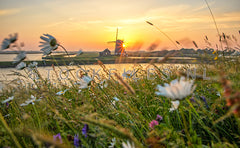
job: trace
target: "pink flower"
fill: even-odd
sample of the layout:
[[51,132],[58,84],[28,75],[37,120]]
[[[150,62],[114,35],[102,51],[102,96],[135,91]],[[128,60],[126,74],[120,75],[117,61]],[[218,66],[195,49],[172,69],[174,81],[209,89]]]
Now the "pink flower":
[[156,120],[158,121],[160,121],[164,118],[162,116],[158,115],[157,114]]
[[153,120],[149,123],[149,127],[153,129],[155,127],[153,126],[159,125],[158,121],[154,120]]

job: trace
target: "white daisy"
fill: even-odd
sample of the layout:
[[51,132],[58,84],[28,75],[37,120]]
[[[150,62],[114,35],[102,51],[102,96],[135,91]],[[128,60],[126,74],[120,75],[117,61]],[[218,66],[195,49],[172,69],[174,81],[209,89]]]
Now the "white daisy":
[[82,54],[83,54],[82,50],[79,50],[76,54],[76,56],[78,56]]
[[10,39],[5,38],[2,42],[1,46],[1,50],[4,50],[9,48],[11,43],[9,40]]
[[111,145],[107,148],[114,148],[114,147],[116,143],[116,138],[113,138],[111,144],[110,142]]
[[195,86],[193,87],[194,80],[187,81],[186,82],[184,77],[181,77],[180,81],[179,81],[176,79],[171,82],[170,85],[165,83],[165,86],[157,85],[158,92],[157,90],[156,94],[159,95],[164,96],[172,99],[173,100],[181,100],[189,95],[194,91],[195,87]]
[[87,88],[89,83],[93,80],[88,76],[83,76],[79,82],[76,83],[80,84],[79,88],[82,89]]
[[40,101],[42,99],[36,99],[36,97],[32,95],[31,95],[30,99],[25,101],[26,102],[19,105],[22,106],[27,106],[29,104],[33,104],[33,106],[35,101]]
[[21,51],[17,56],[18,57],[14,58],[13,64],[18,63],[22,61],[26,58],[26,52],[25,51]]
[[70,89],[65,89],[67,90],[57,92],[56,95],[61,95],[66,94],[64,93]]
[[26,63],[24,62],[20,62],[16,67],[17,70],[21,70],[25,68],[26,67]]
[[3,101],[2,100],[2,104],[6,103],[14,99],[14,96],[10,97],[7,97],[9,98]]
[[131,78],[133,75],[134,71],[129,70],[125,72],[124,70],[124,74],[123,72],[122,77],[129,78]]
[[122,145],[123,148],[135,148],[135,147],[134,143],[131,144],[128,140],[127,143],[123,142]]
[[180,101],[178,100],[174,101],[171,101],[172,105],[171,109],[170,107],[170,112],[175,110],[179,108],[178,107],[180,103]]
[[119,99],[117,97],[113,97],[113,98],[115,101],[119,101]]
[[15,43],[13,42],[17,41],[18,37],[18,33],[14,33],[14,35],[11,34],[10,33],[9,38],[10,43]]
[[31,63],[28,65],[28,68],[33,68],[37,67],[38,63],[39,62],[35,62],[35,61]]
[[52,36],[48,34],[44,34],[44,36],[40,36],[40,38],[45,42],[40,42],[41,45],[38,46],[43,48],[40,50],[44,52],[42,53],[45,55],[50,55],[48,54],[52,53],[52,51],[57,49],[59,45],[57,44],[57,40]]
[[114,106],[116,103],[117,102],[120,100],[116,97],[113,97],[113,101],[112,102]]

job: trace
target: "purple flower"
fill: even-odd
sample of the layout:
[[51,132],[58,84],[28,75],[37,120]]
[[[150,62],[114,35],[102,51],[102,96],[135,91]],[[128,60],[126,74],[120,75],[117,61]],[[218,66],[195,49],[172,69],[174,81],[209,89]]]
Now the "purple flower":
[[205,104],[208,109],[209,107],[205,97],[203,96],[201,96],[201,97]]
[[9,107],[9,103],[7,101],[6,105],[7,109]]
[[80,142],[79,135],[77,134],[75,134],[74,139],[74,145],[76,148],[80,147]]
[[153,129],[155,127],[153,126],[159,125],[158,121],[154,120],[153,120],[149,123],[149,127]]
[[164,118],[162,116],[158,115],[157,114],[156,120],[158,121],[160,121]]
[[86,136],[84,137],[87,137],[88,127],[88,125],[86,123],[82,129],[82,134]]
[[55,135],[53,135],[54,142],[55,141],[59,140],[60,142],[61,143],[62,143],[62,139],[60,133],[59,133]]
[[193,98],[195,97],[191,97],[190,100],[191,102],[196,103],[195,99]]

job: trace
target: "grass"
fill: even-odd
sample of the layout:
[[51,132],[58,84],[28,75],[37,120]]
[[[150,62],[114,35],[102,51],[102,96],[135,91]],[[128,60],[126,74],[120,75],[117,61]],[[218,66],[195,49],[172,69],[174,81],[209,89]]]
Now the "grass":
[[[102,73],[100,80],[96,77],[87,88],[80,91],[74,79],[68,81],[70,85],[66,85],[61,81],[56,80],[55,84],[44,78],[33,81],[34,85],[29,85],[13,81],[4,88],[0,97],[0,102],[11,96],[15,98],[8,105],[0,103],[0,113],[2,127],[0,125],[0,147],[48,147],[52,146],[59,147],[74,147],[74,135],[78,134],[81,147],[109,147],[114,137],[116,141],[115,147],[121,147],[123,142],[132,141],[136,147],[240,147],[240,124],[239,117],[232,112],[231,107],[226,105],[225,87],[220,80],[226,78],[231,84],[232,94],[240,89],[239,80],[240,82],[239,61],[238,57],[233,61],[226,60],[224,57],[217,59],[214,65],[210,67],[204,64],[198,64],[198,75],[203,74],[203,68],[207,67],[207,76],[211,78],[210,80],[202,80],[200,75],[195,81],[196,89],[192,94],[180,102],[179,108],[173,112],[169,112],[171,105],[170,99],[155,94],[157,84],[163,85],[164,83],[168,83],[180,76],[179,73],[186,74],[187,65],[178,68],[173,66],[171,69],[171,75],[164,74],[158,63],[154,70],[154,74],[149,77],[147,74],[147,70],[140,66],[135,67],[138,70],[136,74],[139,79],[128,78],[124,80],[125,84],[121,83],[122,79],[118,76],[113,76],[109,80],[106,67],[100,62],[101,66],[106,73]],[[156,119],[157,115],[161,115],[164,118],[153,129],[148,126],[151,121]],[[26,106],[19,105],[29,99],[31,95],[42,99]],[[60,133],[63,141],[63,144],[53,139],[53,135]],[[89,126],[87,136],[81,133],[85,123]],[[64,95],[56,95],[57,92],[68,89]],[[109,86],[101,88],[103,79]],[[24,81],[27,81],[28,77],[18,77]],[[114,96],[118,98],[118,101],[114,100]],[[224,70],[225,77],[222,76]],[[206,98],[205,102],[202,97]]]

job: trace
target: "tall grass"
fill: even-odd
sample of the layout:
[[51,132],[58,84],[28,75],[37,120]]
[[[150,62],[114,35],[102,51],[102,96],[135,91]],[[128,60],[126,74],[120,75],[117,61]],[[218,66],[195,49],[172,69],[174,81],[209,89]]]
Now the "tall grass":
[[[134,142],[136,147],[183,147],[187,146],[192,147],[217,147],[221,146],[236,147],[240,146],[239,139],[239,118],[231,112],[228,114],[230,108],[226,104],[226,100],[223,87],[220,81],[221,75],[219,68],[225,72],[224,74],[231,83],[232,90],[239,90],[239,60],[237,57],[234,61],[226,61],[222,58],[218,59],[213,67],[207,69],[207,76],[212,79],[208,80],[196,79],[195,83],[197,87],[192,95],[184,99],[177,111],[169,112],[171,106],[170,99],[155,95],[155,89],[157,84],[169,83],[170,81],[179,77],[179,73],[186,73],[187,65],[180,68],[175,67],[171,68],[171,74],[164,73],[160,67],[160,64],[155,65],[154,74],[148,75],[147,70],[138,65],[137,74],[139,79],[128,78],[124,80],[119,75],[113,76],[108,80],[108,76],[102,73],[100,81],[95,79],[89,84],[88,88],[84,89],[79,92],[78,86],[64,85],[58,81],[59,85],[54,85],[46,79],[40,79],[35,84],[39,87],[27,86],[22,83],[5,88],[2,93],[0,100],[4,100],[10,96],[14,96],[16,98],[10,102],[8,107],[5,103],[0,105],[2,116],[1,120],[4,126],[1,126],[1,147],[8,146],[36,147],[34,146],[47,147],[54,145],[57,147],[72,147],[74,143],[73,138],[74,134],[78,134],[82,147],[109,147],[112,139],[116,137],[116,142],[115,147],[121,147],[122,142],[129,140]],[[41,101],[35,101],[34,105],[20,106],[31,95],[41,99]],[[161,115],[164,119],[153,129],[149,127],[149,123],[156,118],[157,115]],[[53,140],[53,136],[58,133],[62,134],[63,144]],[[89,130],[86,137],[82,133],[83,124],[88,124]],[[207,65],[198,65],[198,75],[203,74],[203,68]],[[63,95],[56,95],[57,91],[68,89]],[[108,87],[102,87],[100,82],[105,79]],[[19,77],[25,81],[29,78]],[[227,114],[228,116],[223,119],[220,119]],[[120,100],[114,100],[115,96]]]

